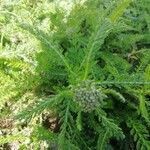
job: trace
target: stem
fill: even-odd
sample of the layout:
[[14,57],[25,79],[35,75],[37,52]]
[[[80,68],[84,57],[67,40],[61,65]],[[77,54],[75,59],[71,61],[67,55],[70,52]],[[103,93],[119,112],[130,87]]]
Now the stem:
[[101,144],[99,148],[99,150],[103,150],[104,148],[104,147],[106,140],[107,135],[109,131],[108,129],[107,129],[103,137]]
[[86,80],[87,77],[89,72],[89,63],[92,53],[94,45],[93,43],[90,49],[88,54],[85,68],[85,72],[83,80]]

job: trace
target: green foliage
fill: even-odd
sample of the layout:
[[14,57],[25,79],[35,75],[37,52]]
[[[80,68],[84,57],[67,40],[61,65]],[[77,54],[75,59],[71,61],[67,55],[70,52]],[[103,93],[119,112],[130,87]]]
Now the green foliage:
[[[19,121],[15,127],[23,131],[24,126],[31,129],[31,133],[28,137],[30,139],[28,144],[33,144],[36,149],[41,149],[40,145],[43,142],[47,144],[46,149],[75,150],[83,149],[88,150],[123,149],[139,149],[148,150],[150,147],[149,139],[150,117],[150,83],[149,34],[150,30],[148,17],[149,13],[148,4],[147,0],[139,0],[136,2],[129,0],[110,1],[98,0],[88,0],[84,2],[72,2],[66,14],[65,9],[59,7],[60,1],[56,2],[41,1],[37,0],[38,3],[21,1],[19,6],[14,3],[9,6],[3,2],[2,13],[3,14],[0,18],[0,26],[2,26],[0,49],[0,111],[7,116],[6,110],[11,106],[9,116]],[[20,141],[19,137],[9,135],[0,139],[0,144],[4,144],[15,140]],[[16,109],[18,102],[22,104],[21,108]],[[28,92],[33,93],[25,98],[25,96]],[[49,8],[53,6],[53,11]],[[16,38],[11,38],[13,34]],[[23,143],[22,149],[25,147]],[[28,11],[28,18],[26,15]]]
[[148,111],[146,107],[146,101],[144,97],[144,96],[141,95],[143,94],[139,95],[139,99],[140,103],[139,106],[139,110],[143,118],[145,118],[149,123],[149,121],[150,115],[149,117]]
[[29,119],[30,119],[36,115],[41,114],[45,109],[50,108],[48,109],[52,108],[51,109],[57,106],[54,105],[60,105],[63,100],[63,98],[67,96],[69,97],[71,95],[69,95],[70,93],[66,91],[62,91],[64,92],[60,93],[57,95],[45,98],[38,99],[38,103],[37,101],[35,105],[35,101],[33,104],[29,104],[32,106],[28,106],[28,109],[24,111],[23,111],[15,117],[20,118],[24,118],[24,119],[29,121]]
[[0,136],[0,145],[7,143],[15,142],[16,141],[20,141],[20,142],[27,139],[26,138],[26,137],[22,135],[18,134],[16,135],[7,135],[6,137]]
[[99,136],[98,143],[97,147],[98,145],[98,149],[103,150],[101,149],[106,149],[108,141],[111,137],[116,137],[119,141],[119,139],[123,139],[124,137],[124,133],[123,135],[122,129],[115,124],[113,119],[110,119],[106,117],[106,113],[101,110],[97,110],[98,112],[97,111],[99,118],[99,119],[101,122],[104,128],[103,128],[101,132],[100,130]]
[[55,136],[54,133],[50,132],[43,127],[41,126],[37,126],[37,128],[35,128],[34,132],[32,134],[32,138],[36,139],[40,141],[40,140],[44,140],[49,141],[50,140],[54,142],[55,141],[56,143],[57,138],[56,134]]
[[141,150],[149,149],[150,145],[149,136],[149,132],[147,128],[142,124],[141,123],[141,122],[135,119],[134,120],[131,118],[129,118],[128,126],[132,129],[131,130],[130,132],[132,136],[133,134],[134,140],[136,143],[137,141],[136,148],[139,149],[143,149]]

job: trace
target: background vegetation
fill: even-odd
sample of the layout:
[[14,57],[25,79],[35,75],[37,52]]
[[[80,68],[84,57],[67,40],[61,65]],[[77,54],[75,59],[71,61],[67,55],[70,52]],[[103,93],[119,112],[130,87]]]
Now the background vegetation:
[[150,150],[150,42],[150,7],[149,0],[89,0],[83,1],[43,0],[4,0],[0,2],[0,107],[0,149],[13,149],[25,150],[31,149],[36,150],[40,149],[61,150],[79,149],[88,150]]

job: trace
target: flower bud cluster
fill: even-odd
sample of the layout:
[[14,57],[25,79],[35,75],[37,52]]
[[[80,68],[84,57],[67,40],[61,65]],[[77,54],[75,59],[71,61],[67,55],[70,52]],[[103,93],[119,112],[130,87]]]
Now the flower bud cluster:
[[94,110],[99,104],[99,102],[101,99],[102,98],[101,93],[96,87],[95,84],[88,80],[89,81],[84,81],[84,82],[78,85],[77,86],[75,89],[75,100],[79,105],[85,112],[90,112]]

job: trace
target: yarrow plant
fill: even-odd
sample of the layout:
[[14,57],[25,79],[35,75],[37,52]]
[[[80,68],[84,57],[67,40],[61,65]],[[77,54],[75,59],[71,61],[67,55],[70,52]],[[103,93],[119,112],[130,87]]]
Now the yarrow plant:
[[[18,28],[25,34],[29,34],[33,39],[33,35],[39,42],[37,47],[41,50],[35,53],[36,64],[34,72],[31,74],[24,72],[25,77],[21,81],[25,87],[20,86],[22,90],[16,96],[19,102],[23,102],[21,99],[27,91],[32,91],[34,98],[27,96],[28,105],[19,113],[12,118],[19,120],[19,124],[27,127],[32,126],[33,130],[29,136],[31,142],[37,149],[41,148],[42,141],[46,144],[46,149],[57,149],[62,150],[79,149],[91,150],[124,149],[139,149],[148,150],[150,147],[149,137],[150,139],[149,129],[150,105],[149,101],[150,91],[150,83],[149,48],[144,42],[148,40],[148,35],[149,29],[147,16],[149,11],[146,6],[147,1],[137,3],[130,0],[116,1],[88,0],[83,3],[74,3],[68,16],[65,12],[57,7],[54,12],[46,13],[41,13],[35,22],[29,23],[18,20],[16,22]],[[41,22],[46,19],[50,19],[46,32],[42,28],[37,22]],[[144,12],[142,15],[138,12],[142,10]],[[2,60],[6,62],[9,60]]]

